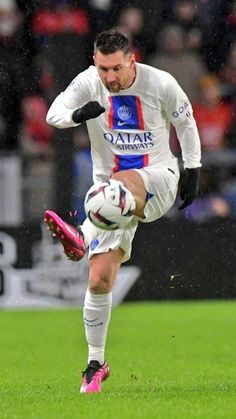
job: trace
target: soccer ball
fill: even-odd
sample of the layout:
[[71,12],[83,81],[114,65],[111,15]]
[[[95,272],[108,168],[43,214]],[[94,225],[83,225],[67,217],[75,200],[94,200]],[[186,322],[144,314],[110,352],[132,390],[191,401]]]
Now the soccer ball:
[[107,230],[114,230],[126,227],[130,222],[135,210],[135,201],[132,194],[121,181],[112,179],[94,184],[87,192],[84,203],[87,216],[96,227]]

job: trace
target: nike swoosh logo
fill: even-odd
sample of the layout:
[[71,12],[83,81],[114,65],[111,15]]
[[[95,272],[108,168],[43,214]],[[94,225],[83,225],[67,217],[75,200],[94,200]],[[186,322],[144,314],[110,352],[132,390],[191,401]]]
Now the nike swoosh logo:
[[118,126],[122,126],[128,123],[124,122],[123,122],[119,120],[118,122]]
[[74,236],[76,236],[76,232],[71,228],[70,227],[70,226],[65,223],[64,227]]
[[84,321],[89,322],[94,322],[100,318],[94,318],[96,319],[89,320],[84,317]]

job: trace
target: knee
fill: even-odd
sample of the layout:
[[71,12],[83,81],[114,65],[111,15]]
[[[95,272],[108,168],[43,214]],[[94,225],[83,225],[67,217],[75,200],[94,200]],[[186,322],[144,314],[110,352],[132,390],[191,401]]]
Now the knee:
[[89,278],[89,289],[91,293],[96,294],[103,294],[111,292],[112,286],[111,282],[107,276],[99,274],[94,273],[90,273]]

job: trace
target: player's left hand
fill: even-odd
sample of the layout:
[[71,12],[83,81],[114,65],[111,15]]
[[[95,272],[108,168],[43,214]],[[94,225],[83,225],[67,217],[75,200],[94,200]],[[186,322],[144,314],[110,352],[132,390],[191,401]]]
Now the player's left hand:
[[181,200],[183,200],[182,204],[179,206],[179,210],[181,210],[185,208],[191,204],[193,202],[197,195],[199,186],[200,174],[200,168],[194,168],[192,169],[187,169],[185,170],[183,179],[180,186],[180,196]]

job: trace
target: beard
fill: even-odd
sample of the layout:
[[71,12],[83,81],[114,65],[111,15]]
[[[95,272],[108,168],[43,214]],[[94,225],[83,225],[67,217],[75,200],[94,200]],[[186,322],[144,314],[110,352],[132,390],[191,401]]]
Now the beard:
[[118,93],[122,88],[120,84],[121,83],[115,82],[117,83],[110,84],[106,84],[106,88],[107,88],[109,92],[114,93]]

